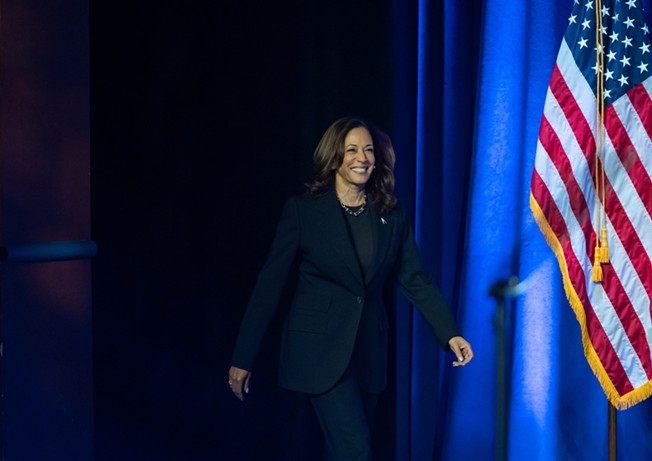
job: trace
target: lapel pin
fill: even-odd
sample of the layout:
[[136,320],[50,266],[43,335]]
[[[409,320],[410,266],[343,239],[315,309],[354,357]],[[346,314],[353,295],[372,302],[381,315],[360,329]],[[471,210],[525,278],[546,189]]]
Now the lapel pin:
[[382,224],[387,224],[386,220],[385,219],[381,217],[381,220]]

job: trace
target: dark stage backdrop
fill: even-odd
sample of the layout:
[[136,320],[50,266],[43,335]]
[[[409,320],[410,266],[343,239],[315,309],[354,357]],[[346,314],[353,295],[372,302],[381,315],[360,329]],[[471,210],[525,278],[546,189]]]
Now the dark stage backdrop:
[[[311,409],[304,399],[275,386],[280,314],[266,339],[253,377],[251,396],[242,404],[230,394],[226,381],[232,347],[248,297],[271,242],[283,202],[290,195],[302,191],[311,174],[311,155],[323,131],[338,117],[350,114],[365,116],[390,132],[393,121],[392,31],[391,1],[361,2],[340,0],[311,2],[213,2],[130,4],[127,9],[108,2],[91,4],[91,91],[93,236],[100,249],[93,263],[96,460],[112,460],[319,459],[321,437]],[[391,414],[379,422],[383,450],[393,459],[393,409],[391,391],[380,410]]]

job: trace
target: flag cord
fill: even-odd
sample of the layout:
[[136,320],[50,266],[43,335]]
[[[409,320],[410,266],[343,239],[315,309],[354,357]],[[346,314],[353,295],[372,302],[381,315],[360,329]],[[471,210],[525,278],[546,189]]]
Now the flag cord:
[[596,145],[595,164],[595,188],[596,192],[595,209],[595,228],[596,242],[594,254],[594,262],[592,272],[592,282],[603,282],[603,270],[601,264],[609,261],[609,252],[607,244],[605,202],[606,198],[605,189],[605,170],[604,163],[605,157],[604,96],[604,62],[602,13],[602,0],[596,0],[595,12],[596,16],[596,26],[595,31],[596,37],[596,110],[595,141]]
[[[602,218],[601,241],[601,263],[608,263],[610,258],[607,240],[606,209],[606,181],[605,168],[606,154],[605,141],[606,137],[605,118],[605,110],[604,73],[605,65],[604,60],[605,52],[603,44],[603,32],[602,14],[599,14],[600,22],[600,51],[598,54],[600,58],[600,74],[601,90],[600,95],[602,128],[601,131],[602,166],[601,170],[602,176]],[[600,11],[602,10],[602,0],[598,0]]]

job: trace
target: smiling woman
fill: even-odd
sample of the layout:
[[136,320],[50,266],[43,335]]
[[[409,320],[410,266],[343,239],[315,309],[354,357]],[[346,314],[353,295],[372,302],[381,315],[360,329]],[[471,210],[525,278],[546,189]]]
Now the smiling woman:
[[357,118],[347,117],[338,120],[327,129],[314,154],[315,179],[309,186],[309,194],[287,200],[267,262],[260,273],[241,326],[227,383],[240,401],[250,389],[251,370],[261,341],[276,310],[294,261],[298,260],[298,282],[284,327],[279,366],[279,385],[306,395],[314,407],[326,441],[326,460],[371,459],[371,433],[378,396],[387,386],[388,336],[388,315],[382,300],[383,289],[388,278],[394,279],[407,297],[419,310],[441,345],[455,354],[454,366],[464,366],[474,357],[470,344],[460,336],[447,304],[422,267],[410,225],[394,195],[394,152],[389,137],[369,123]]
[[373,141],[371,135],[367,129],[363,127],[358,127],[350,130],[346,135],[344,142],[345,150],[341,165],[336,171],[335,178],[336,191],[340,201],[343,206],[360,206],[366,203],[366,199],[365,186],[370,177],[375,166],[375,161]]

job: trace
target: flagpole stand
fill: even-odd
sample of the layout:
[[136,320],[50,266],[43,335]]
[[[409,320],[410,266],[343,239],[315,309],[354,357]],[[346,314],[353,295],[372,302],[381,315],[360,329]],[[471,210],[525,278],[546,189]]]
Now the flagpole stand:
[[511,339],[512,335],[511,312],[507,306],[506,299],[515,297],[518,293],[517,287],[518,279],[514,276],[507,281],[502,280],[497,282],[490,288],[489,293],[496,301],[496,309],[494,317],[494,328],[496,336],[496,461],[507,461],[508,410],[508,377],[509,363],[511,356]]
[[617,461],[617,410],[611,402],[608,402],[608,461]]

